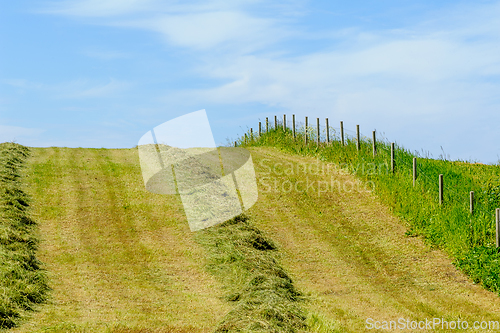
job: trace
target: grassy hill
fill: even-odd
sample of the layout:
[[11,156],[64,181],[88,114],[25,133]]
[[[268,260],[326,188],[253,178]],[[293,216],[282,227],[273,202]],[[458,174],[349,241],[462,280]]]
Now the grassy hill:
[[[348,137],[344,146],[335,135],[330,144],[316,143],[317,135],[312,127],[307,129],[309,140],[305,142],[305,132],[303,127],[294,138],[291,129],[284,130],[279,126],[258,138],[239,141],[246,146],[271,146],[290,153],[305,156],[312,156],[332,166],[357,177],[363,184],[363,189],[373,191],[381,201],[408,224],[407,236],[422,236],[430,245],[440,247],[454,259],[454,264],[468,274],[476,283],[480,283],[487,289],[500,294],[500,254],[495,243],[495,210],[500,207],[500,166],[458,161],[448,161],[445,156],[435,159],[421,156],[418,152],[413,153],[395,144],[392,160],[390,143],[383,141],[376,142],[376,155],[373,154],[373,141],[362,136],[358,150],[356,138]],[[323,185],[326,189],[346,191],[346,187],[339,188],[341,184],[333,183],[329,186]],[[439,201],[439,175],[443,177],[443,199]],[[413,184],[413,159],[417,161],[416,180]],[[470,211],[470,191],[474,192],[473,203],[473,212]]]
[[203,268],[204,252],[196,244],[186,223],[179,197],[155,195],[144,190],[136,150],[122,150],[49,148],[34,150],[29,166],[27,184],[35,203],[34,214],[39,222],[42,241],[38,256],[48,269],[52,290],[50,302],[26,324],[13,332],[37,332],[47,330],[51,332],[129,332],[128,328],[141,329],[160,328],[165,332],[205,332],[227,311],[227,307],[218,297],[218,284]]
[[[261,185],[258,204],[250,210],[256,221],[257,226],[269,234],[272,239],[282,246],[284,264],[296,282],[298,289],[310,295],[309,308],[317,314],[333,320],[347,332],[365,332],[366,319],[388,320],[400,318],[419,319],[439,317],[449,320],[460,318],[470,320],[492,320],[500,317],[498,296],[481,288],[456,269],[446,254],[425,244],[422,238],[406,236],[408,224],[396,217],[373,193],[365,191],[362,181],[343,171],[333,168],[313,157],[302,156],[285,153],[276,148],[256,147],[251,149],[252,155],[257,162],[258,177]],[[328,183],[334,182],[334,189],[318,193],[318,186],[326,178]],[[299,191],[282,191],[292,183],[302,182]],[[345,185],[347,190],[338,191],[337,183]],[[325,174],[316,172],[314,165],[319,165],[319,170],[325,170]],[[307,181],[316,185],[306,190]],[[308,166],[308,171],[304,174],[304,166]]]
[[[37,256],[47,268],[51,289],[49,301],[38,309],[27,322],[9,332],[192,332],[233,331],[260,320],[276,328],[280,322],[287,322],[282,331],[337,332],[366,332],[366,320],[422,319],[438,317],[450,320],[488,321],[500,319],[500,305],[497,295],[482,288],[456,269],[446,253],[426,245],[422,237],[407,237],[408,226],[417,235],[418,229],[393,214],[383,199],[365,190],[365,180],[319,160],[314,153],[293,154],[277,144],[262,141],[250,148],[258,179],[259,201],[247,212],[248,224],[222,225],[191,234],[178,196],[158,195],[147,192],[144,188],[136,149],[97,149],[33,148],[26,170],[25,187],[32,198],[32,215],[39,224],[41,240]],[[282,312],[266,311],[265,304],[283,304]],[[280,279],[266,279],[272,274],[261,267],[274,267]],[[262,237],[265,251],[252,245],[257,236]],[[335,190],[317,190],[323,183],[334,184]],[[291,302],[271,303],[275,294]],[[243,232],[251,242],[241,241]],[[222,244],[223,252],[215,244]],[[282,290],[274,294],[269,290]]]

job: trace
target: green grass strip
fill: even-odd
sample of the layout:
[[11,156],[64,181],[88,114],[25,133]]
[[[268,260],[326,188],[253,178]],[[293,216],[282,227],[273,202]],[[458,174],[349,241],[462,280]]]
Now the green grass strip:
[[1,143],[0,148],[0,328],[5,329],[17,326],[28,317],[28,313],[33,310],[35,305],[46,301],[48,288],[46,272],[41,268],[41,263],[35,258],[38,242],[36,223],[29,216],[29,196],[21,189],[22,169],[24,163],[29,154],[29,148],[13,143]]

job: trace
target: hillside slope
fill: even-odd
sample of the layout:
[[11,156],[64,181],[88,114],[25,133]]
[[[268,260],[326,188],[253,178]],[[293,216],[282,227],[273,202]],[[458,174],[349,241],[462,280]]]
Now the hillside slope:
[[27,191],[32,195],[34,214],[40,225],[41,241],[38,258],[46,264],[53,290],[49,301],[30,321],[13,332],[151,332],[143,329],[159,329],[154,332],[208,332],[229,308],[220,300],[217,282],[205,271],[203,263],[204,253],[196,244],[188,227],[179,197],[150,194],[144,188],[136,149],[124,150],[52,148],[34,150],[29,163]]
[[371,184],[362,184],[352,176],[312,158],[286,154],[274,148],[248,148],[252,153],[260,185],[258,203],[249,210],[259,228],[265,231],[282,246],[284,265],[294,279],[299,290],[310,294],[311,300],[310,306],[315,311],[338,322],[346,331],[355,332],[364,331],[368,317],[378,321],[403,319],[418,320],[441,318],[448,320],[468,320],[471,326],[474,321],[500,320],[500,304],[498,296],[475,285],[452,265],[451,260],[440,251],[431,249],[418,238],[405,236],[406,226],[365,189],[371,189]]
[[[38,259],[45,263],[51,277],[52,297],[29,322],[13,332],[209,332],[231,307],[220,298],[224,292],[217,281],[207,273],[204,264],[206,254],[190,232],[178,197],[157,195],[146,192],[143,186],[136,149],[124,150],[48,148],[34,150],[30,160],[27,191],[31,194],[42,237]],[[328,320],[335,322],[340,331],[365,332],[366,319],[383,320],[439,318],[470,321],[500,320],[500,303],[497,296],[473,284],[461,273],[456,270],[449,259],[439,251],[430,249],[418,238],[404,236],[407,227],[383,206],[352,176],[330,168],[312,158],[288,155],[272,148],[249,148],[253,158],[259,183],[259,201],[247,212],[254,224],[276,242],[281,252],[281,261],[300,291],[307,295],[306,307]],[[319,181],[322,191],[318,194]]]

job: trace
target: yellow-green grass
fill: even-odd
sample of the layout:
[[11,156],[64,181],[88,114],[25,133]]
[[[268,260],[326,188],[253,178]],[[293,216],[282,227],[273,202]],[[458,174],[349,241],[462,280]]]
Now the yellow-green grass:
[[[307,130],[311,140],[304,144],[304,127],[300,128],[295,139],[290,129],[284,131],[279,127],[250,140],[240,140],[240,144],[254,146],[272,146],[291,153],[303,156],[313,156],[337,166],[354,175],[369,187],[373,188],[378,198],[391,209],[393,213],[409,223],[407,235],[422,236],[433,246],[437,246],[450,255],[456,265],[477,283],[481,283],[486,289],[496,292],[500,295],[500,254],[495,247],[495,208],[500,207],[500,167],[496,165],[485,165],[458,161],[453,163],[442,156],[438,159],[432,159],[417,152],[413,153],[396,144],[394,153],[395,157],[395,169],[391,172],[391,147],[388,142],[382,139],[377,141],[377,154],[372,156],[372,139],[362,136],[357,150],[357,139],[349,136],[342,146],[339,137],[331,137],[330,145],[323,142],[319,145],[315,141],[315,132],[310,126]],[[444,177],[443,204],[438,199],[438,177],[441,173]],[[412,161],[415,157],[417,161],[417,177],[415,182],[412,181]],[[474,211],[472,215],[469,210],[469,191],[474,191]]]
[[178,197],[152,194],[144,188],[136,149],[109,150],[101,149],[35,148],[29,164],[26,188],[33,198],[34,216],[39,223],[42,240],[38,256],[48,270],[52,289],[51,298],[29,322],[11,332],[208,332],[229,308],[220,298],[219,285],[204,269],[204,252],[195,242],[188,226]]
[[[283,265],[295,282],[296,288],[309,295],[309,311],[319,315],[338,329],[349,332],[369,331],[366,327],[366,320],[370,318],[382,321],[403,319],[418,320],[443,318],[449,321],[460,319],[469,321],[470,325],[475,321],[489,320],[500,321],[500,304],[498,296],[481,288],[454,267],[449,257],[438,250],[425,245],[422,238],[404,236],[409,225],[394,216],[373,193],[365,192],[361,181],[343,171],[314,158],[287,154],[275,148],[250,147],[259,182],[259,199],[256,205],[250,209],[249,215],[258,227],[268,234],[280,247]],[[328,182],[331,186],[333,179],[333,186],[328,191],[318,194],[318,186],[311,187],[306,191],[306,183]],[[291,183],[294,189],[289,191]]]
[[[29,165],[27,190],[33,198],[34,216],[40,225],[41,241],[38,258],[46,264],[53,289],[49,304],[43,305],[30,321],[13,332],[210,332],[233,309],[222,296],[228,296],[223,279],[209,274],[206,266],[210,251],[195,241],[197,234],[190,232],[178,197],[151,194],[144,189],[136,150],[46,148],[34,149]],[[307,321],[310,332],[364,332],[368,317],[377,320],[441,318],[448,320],[500,320],[500,303],[497,296],[474,284],[453,266],[445,254],[424,244],[421,238],[404,236],[408,226],[395,216],[372,194],[356,190],[356,178],[309,157],[285,154],[276,148],[250,148],[256,169],[259,189],[259,200],[247,213],[253,224],[275,243],[281,264],[305,299],[301,305],[310,313]],[[334,181],[336,188],[318,195],[317,186],[305,191],[302,181]],[[348,184],[345,188],[352,191],[337,190],[337,184]],[[314,172],[318,165],[325,173]],[[289,192],[289,184],[299,184]]]

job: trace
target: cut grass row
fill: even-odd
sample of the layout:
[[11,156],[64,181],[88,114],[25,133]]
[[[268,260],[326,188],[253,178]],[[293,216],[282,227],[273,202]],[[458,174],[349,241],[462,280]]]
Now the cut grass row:
[[224,299],[233,305],[232,309],[222,319],[214,329],[214,333],[235,332],[260,332],[285,333],[302,332],[331,333],[340,332],[337,326],[316,312],[308,310],[311,300],[296,288],[289,274],[280,263],[281,252],[279,247],[262,231],[256,227],[256,223],[246,215],[242,214],[221,224],[200,231],[195,234],[196,241],[203,245],[207,253],[207,267],[210,272],[221,281],[224,288]]
[[[397,145],[395,150],[396,162],[396,170],[394,174],[390,171],[390,143],[381,141],[377,143],[377,156],[372,155],[372,140],[362,137],[360,152],[356,147],[355,138],[347,138],[346,145],[342,146],[339,141],[334,139],[330,145],[322,144],[318,147],[313,136],[307,145],[304,139],[304,129],[299,130],[295,140],[290,130],[284,131],[279,127],[251,140],[239,139],[239,146],[270,146],[292,153],[307,156],[311,156],[357,176],[363,181],[367,189],[373,189],[383,203],[388,205],[395,214],[409,223],[408,236],[422,235],[431,244],[445,250],[454,260],[454,264],[470,276],[474,281],[482,284],[487,289],[500,294],[500,256],[495,247],[494,209],[500,206],[500,167],[493,165],[487,165],[450,161],[419,156],[417,152],[413,153]],[[443,174],[445,180],[444,205],[440,206],[438,202],[438,174]],[[418,176],[416,186],[412,184],[412,157],[418,157]],[[473,216],[469,211],[469,191],[475,191],[475,208]],[[314,132],[308,129],[309,136]]]
[[37,226],[34,220],[30,218],[29,209],[29,198],[22,188],[21,182],[23,167],[29,154],[29,148],[13,143],[1,143],[0,148],[0,329],[11,328],[18,325],[29,316],[30,311],[34,310],[35,306],[45,301],[49,290],[46,273],[36,255],[39,242]]
[[233,308],[223,319],[216,328],[214,332],[294,332],[306,330],[306,314],[302,306],[303,298],[300,292],[295,288],[291,279],[278,262],[276,245],[254,226],[250,224],[248,217],[241,215],[219,225],[201,231],[196,234],[196,238],[208,251],[208,265],[209,271],[220,279],[226,287],[224,299],[234,304]]

